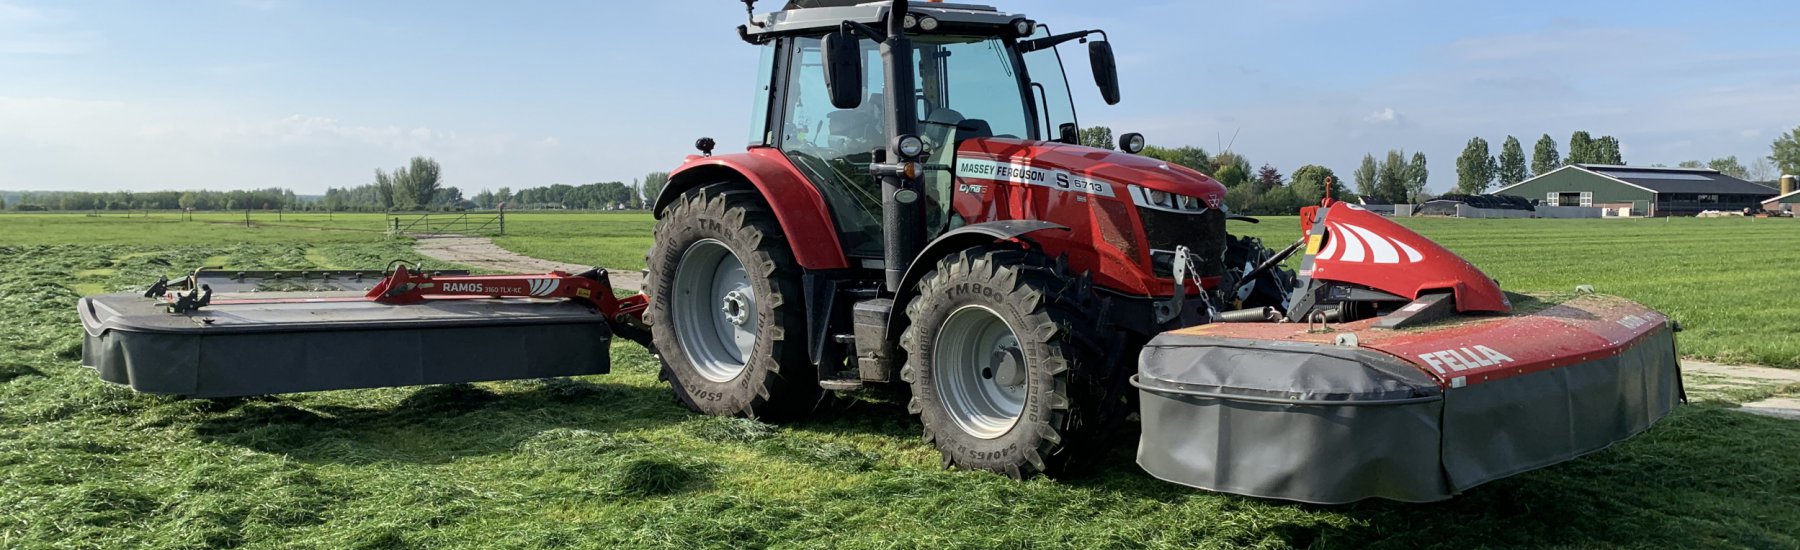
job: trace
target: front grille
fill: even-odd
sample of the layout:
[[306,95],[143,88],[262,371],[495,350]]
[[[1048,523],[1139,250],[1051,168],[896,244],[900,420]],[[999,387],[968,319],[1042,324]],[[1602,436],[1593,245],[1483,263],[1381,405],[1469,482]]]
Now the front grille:
[[[1138,211],[1143,224],[1149,247],[1153,250],[1173,251],[1179,246],[1186,246],[1195,257],[1195,266],[1199,271],[1199,277],[1211,277],[1222,276],[1225,272],[1224,257],[1227,245],[1226,216],[1220,209],[1210,209],[1201,213],[1177,213],[1139,207]],[[1172,272],[1160,262],[1154,262],[1157,276],[1172,276]]]

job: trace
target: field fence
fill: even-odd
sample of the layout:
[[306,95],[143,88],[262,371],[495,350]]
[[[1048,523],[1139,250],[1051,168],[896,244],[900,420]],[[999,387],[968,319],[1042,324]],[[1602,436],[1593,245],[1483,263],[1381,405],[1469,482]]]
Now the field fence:
[[388,232],[391,236],[440,236],[450,234],[472,236],[496,236],[505,234],[505,211],[493,213],[405,214],[391,214],[387,216]]

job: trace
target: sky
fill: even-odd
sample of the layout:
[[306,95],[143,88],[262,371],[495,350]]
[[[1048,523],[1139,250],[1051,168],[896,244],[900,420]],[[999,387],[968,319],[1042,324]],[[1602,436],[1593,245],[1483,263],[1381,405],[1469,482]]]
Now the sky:
[[[739,0],[552,2],[226,0],[0,0],[0,189],[92,191],[285,187],[306,195],[371,182],[374,169],[399,166],[414,155],[434,156],[444,167],[445,183],[465,191],[630,180],[678,166],[698,136],[717,137],[724,152],[745,143],[758,51],[735,36],[745,14]],[[1538,136],[1548,133],[1564,146],[1575,129],[1619,137],[1628,163],[1642,165],[1735,155],[1746,162],[1767,154],[1775,136],[1800,125],[1800,3],[1790,0],[1717,2],[1518,0],[1505,2],[1266,0],[1256,2],[1033,0],[1000,4],[1061,29],[1106,29],[1119,56],[1124,103],[1108,107],[1099,100],[1078,44],[1063,46],[1082,123],[1144,133],[1153,144],[1231,150],[1287,173],[1304,164],[1321,164],[1347,175],[1365,154],[1400,149],[1428,154],[1433,191],[1455,185],[1455,157],[1472,136],[1488,139],[1496,155],[1506,135],[1519,136],[1528,155]]]

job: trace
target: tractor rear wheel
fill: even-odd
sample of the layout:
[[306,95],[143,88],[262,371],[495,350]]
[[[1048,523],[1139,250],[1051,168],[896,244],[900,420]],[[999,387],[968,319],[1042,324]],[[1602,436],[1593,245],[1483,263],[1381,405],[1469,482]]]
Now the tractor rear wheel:
[[670,205],[654,231],[658,240],[649,257],[650,312],[654,342],[661,355],[664,374],[679,401],[697,412],[714,415],[736,415],[775,420],[797,417],[817,404],[821,391],[804,346],[805,323],[799,268],[773,214],[752,189],[740,184],[721,183],[692,189]]
[[913,391],[908,410],[921,416],[926,440],[938,446],[945,466],[993,471],[1018,478],[1066,472],[1106,449],[1102,418],[1103,400],[1111,385],[1098,379],[1111,371],[1102,352],[1104,330],[1095,321],[1094,296],[1082,277],[1068,275],[1039,253],[1000,246],[967,250],[944,259],[919,283],[918,294],[906,307],[910,323],[900,342],[907,351],[907,363],[901,374]]

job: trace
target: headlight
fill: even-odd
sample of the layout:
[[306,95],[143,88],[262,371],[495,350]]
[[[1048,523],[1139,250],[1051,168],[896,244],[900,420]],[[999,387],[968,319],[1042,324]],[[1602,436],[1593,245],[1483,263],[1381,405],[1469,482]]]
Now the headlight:
[[1135,205],[1145,208],[1177,213],[1196,214],[1215,209],[1224,210],[1220,201],[1216,197],[1208,198],[1192,197],[1135,185],[1131,185],[1129,189]]
[[913,14],[910,13],[905,15],[903,22],[905,29],[911,29],[916,28],[918,24],[918,18]]
[[1119,149],[1131,154],[1139,154],[1143,152],[1147,146],[1147,142],[1144,136],[1138,133],[1129,133],[1122,136],[1120,140]]
[[1013,29],[1019,37],[1024,37],[1032,35],[1036,29],[1035,23],[1027,19],[1020,18],[1012,21]]
[[925,16],[919,19],[918,24],[920,29],[926,32],[932,32],[938,29],[939,25],[939,21],[933,17]]
[[1170,193],[1164,191],[1150,190],[1148,197],[1152,204],[1172,209],[1175,205],[1173,201],[1174,196]]
[[909,159],[916,158],[924,154],[924,144],[918,136],[906,135],[899,138],[896,143],[896,149],[902,158]]

